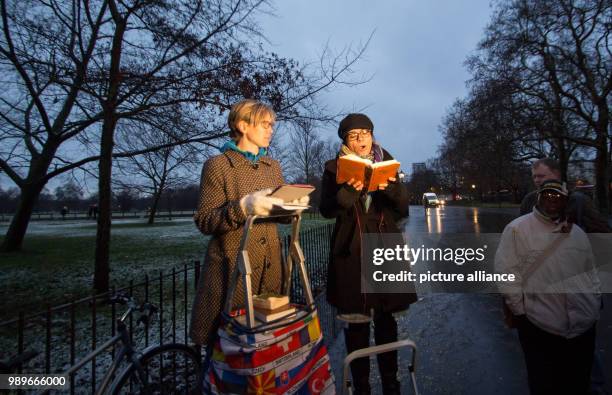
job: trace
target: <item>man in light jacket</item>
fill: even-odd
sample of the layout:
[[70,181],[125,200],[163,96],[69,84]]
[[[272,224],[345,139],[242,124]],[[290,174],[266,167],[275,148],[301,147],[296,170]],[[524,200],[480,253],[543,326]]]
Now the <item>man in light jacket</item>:
[[568,226],[563,217],[566,208],[568,193],[564,185],[559,180],[547,180],[542,183],[538,191],[537,202],[532,212],[515,219],[504,230],[495,258],[496,272],[515,274],[516,281],[498,284],[506,304],[514,315],[517,328],[526,363],[531,394],[588,394],[595,338],[595,326],[599,316],[601,298],[592,250],[586,234],[577,226]]

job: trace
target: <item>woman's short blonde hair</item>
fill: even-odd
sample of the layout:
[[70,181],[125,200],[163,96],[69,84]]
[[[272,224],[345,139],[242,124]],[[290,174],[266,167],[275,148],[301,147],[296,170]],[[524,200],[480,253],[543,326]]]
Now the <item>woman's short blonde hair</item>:
[[267,115],[271,117],[273,123],[276,119],[276,115],[273,109],[267,104],[251,99],[245,99],[233,105],[228,116],[228,125],[230,129],[230,137],[234,140],[240,139],[242,135],[238,128],[238,124],[240,121],[244,121],[251,125],[254,125]]

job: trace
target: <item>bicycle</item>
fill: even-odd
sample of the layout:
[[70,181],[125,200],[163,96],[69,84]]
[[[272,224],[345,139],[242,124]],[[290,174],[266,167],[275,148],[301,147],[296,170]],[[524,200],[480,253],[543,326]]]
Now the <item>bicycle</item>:
[[[64,373],[69,376],[73,374],[98,355],[120,343],[121,347],[114,357],[110,367],[102,379],[102,383],[94,393],[99,394],[109,393],[114,395],[125,394],[188,394],[197,393],[201,387],[201,359],[199,354],[192,348],[184,344],[172,343],[149,347],[140,353],[135,350],[125,321],[135,310],[143,313],[137,321],[146,324],[158,310],[155,305],[148,303],[137,304],[133,297],[115,296],[110,299],[110,303],[117,303],[128,306],[127,310],[117,321],[117,334],[105,343],[93,351]],[[122,360],[127,360],[128,365],[117,375]]]

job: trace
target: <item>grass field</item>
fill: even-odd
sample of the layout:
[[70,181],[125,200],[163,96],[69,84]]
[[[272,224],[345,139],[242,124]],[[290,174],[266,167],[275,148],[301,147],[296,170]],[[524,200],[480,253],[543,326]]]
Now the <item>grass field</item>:
[[[0,281],[3,285],[0,289],[0,321],[14,316],[21,310],[27,313],[44,310],[47,304],[53,305],[91,294],[93,276],[96,226],[92,222],[66,221],[31,222],[21,253],[0,253]],[[111,285],[126,286],[130,279],[141,280],[145,274],[156,275],[162,270],[167,270],[201,258],[205,251],[208,237],[201,234],[195,227],[191,218],[181,218],[170,221],[164,220],[150,226],[139,220],[119,220],[113,222],[110,252],[111,274]],[[322,219],[304,219],[302,230],[322,225],[330,221]],[[280,234],[288,234],[289,227],[285,225],[279,227]],[[1,224],[0,231],[3,235],[6,231],[7,224]]]

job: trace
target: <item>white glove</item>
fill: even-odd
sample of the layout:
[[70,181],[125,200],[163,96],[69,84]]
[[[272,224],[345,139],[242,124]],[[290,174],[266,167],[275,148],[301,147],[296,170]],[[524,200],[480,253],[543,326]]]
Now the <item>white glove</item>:
[[284,200],[268,196],[272,191],[271,187],[267,189],[260,190],[247,195],[240,199],[240,205],[245,215],[256,215],[265,216],[269,215],[271,210],[274,205],[282,205]]
[[307,195],[297,199],[296,199],[290,202],[289,204],[293,205],[308,206],[310,198],[309,195]]

